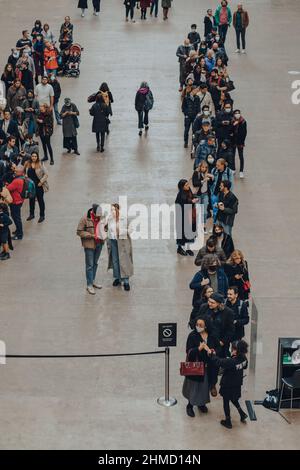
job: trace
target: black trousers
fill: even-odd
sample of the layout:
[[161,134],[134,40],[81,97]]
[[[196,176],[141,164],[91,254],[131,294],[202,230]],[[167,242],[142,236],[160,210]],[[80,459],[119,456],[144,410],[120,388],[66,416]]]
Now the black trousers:
[[154,9],[155,11],[155,17],[159,16],[158,15],[159,4],[159,0],[152,0],[150,13],[153,14]]
[[40,217],[44,217],[45,215],[45,210],[44,195],[44,191],[42,187],[36,186],[36,197],[29,200],[30,211],[30,215],[34,216],[35,212],[35,206],[36,200],[37,200],[39,207],[40,213]]
[[186,144],[188,143],[189,133],[191,127],[194,121],[194,118],[188,117],[190,116],[185,116],[184,123],[184,141]]
[[141,11],[141,19],[146,19],[147,8],[142,8]]
[[53,152],[51,144],[51,136],[42,135],[40,136],[43,148],[44,156],[45,159],[48,159],[48,152],[49,150],[50,160],[53,161]]
[[102,149],[104,148],[105,138],[105,131],[101,132],[100,134],[100,132],[96,132],[96,137],[97,145],[99,148],[99,144]]
[[220,38],[222,39],[223,43],[224,44],[225,44],[228,28],[228,24],[222,24],[224,25],[219,25],[219,30]]
[[147,126],[148,126],[149,122],[149,112],[148,110],[144,110],[142,111],[138,111],[138,127],[139,129],[143,129],[144,125]]
[[126,5],[126,17],[127,19],[130,13],[130,15],[131,21],[133,19],[134,15],[134,6],[128,5]]
[[236,150],[238,150],[238,154],[240,163],[240,172],[243,172],[244,170],[244,147],[240,146],[234,146],[233,148],[234,156],[233,160],[232,169],[235,170],[235,160]]
[[236,36],[237,44],[237,48],[240,49],[240,40],[242,40],[242,49],[245,49],[246,47],[246,39],[245,41],[246,28],[242,28],[240,29],[236,29]]
[[11,216],[15,225],[16,229],[16,236],[20,237],[18,238],[23,238],[23,229],[21,216],[21,212],[22,204],[11,204],[10,206]]
[[93,7],[96,12],[100,12],[100,4],[101,0],[93,0]]
[[223,396],[223,405],[224,413],[226,418],[230,418],[230,401],[232,402],[232,403],[237,409],[240,413],[241,408],[238,400],[230,400],[228,398],[224,398]]

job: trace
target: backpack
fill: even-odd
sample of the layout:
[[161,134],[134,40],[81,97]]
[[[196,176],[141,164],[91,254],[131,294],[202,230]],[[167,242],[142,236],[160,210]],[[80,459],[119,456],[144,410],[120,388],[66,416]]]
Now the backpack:
[[24,180],[23,188],[20,194],[20,195],[22,198],[23,199],[31,199],[35,198],[36,192],[35,184],[31,179],[27,177],[23,177],[22,179]]
[[264,400],[263,401],[263,406],[268,409],[274,410],[275,411],[279,411],[279,390],[277,389],[273,389],[275,390],[268,391],[266,392],[266,396]]
[[149,91],[146,96],[145,99],[144,109],[148,111],[152,109],[153,107],[154,102],[152,93],[149,89]]

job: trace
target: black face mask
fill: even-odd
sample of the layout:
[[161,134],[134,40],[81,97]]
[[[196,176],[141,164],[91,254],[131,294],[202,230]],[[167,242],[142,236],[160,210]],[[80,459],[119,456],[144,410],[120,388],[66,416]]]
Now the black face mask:
[[215,273],[217,271],[217,267],[215,266],[209,266],[208,270],[212,273]]
[[217,237],[221,237],[223,234],[223,232],[215,232],[215,234]]

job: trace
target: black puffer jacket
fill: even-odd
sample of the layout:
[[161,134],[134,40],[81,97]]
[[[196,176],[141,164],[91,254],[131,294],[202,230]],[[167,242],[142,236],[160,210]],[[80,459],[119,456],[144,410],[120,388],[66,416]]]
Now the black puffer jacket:
[[188,95],[184,97],[182,104],[182,112],[183,112],[185,116],[187,116],[192,119],[195,119],[197,115],[200,111],[200,100],[198,96],[197,95],[193,96],[189,93]]

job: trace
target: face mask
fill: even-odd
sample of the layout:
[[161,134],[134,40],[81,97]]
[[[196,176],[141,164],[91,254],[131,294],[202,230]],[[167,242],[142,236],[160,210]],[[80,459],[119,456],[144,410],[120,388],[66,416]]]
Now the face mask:
[[200,327],[196,326],[196,329],[198,333],[201,333],[205,331],[205,328]]
[[229,114],[230,112],[231,114],[231,108],[225,108],[225,112]]
[[210,155],[207,157],[207,161],[209,164],[213,164],[214,162],[214,157]]
[[210,112],[209,111],[205,111],[202,113],[206,116],[209,116]]
[[50,79],[52,82],[55,81],[55,77],[53,76],[52,75]]
[[215,37],[216,41],[219,41],[221,39],[219,38],[221,37],[217,36]]
[[14,58],[18,58],[19,56],[19,52],[14,52],[13,55]]
[[234,116],[236,120],[239,120],[241,116],[241,114],[240,113],[236,113]]
[[215,234],[217,237],[221,237],[223,234],[223,232],[215,232]]

